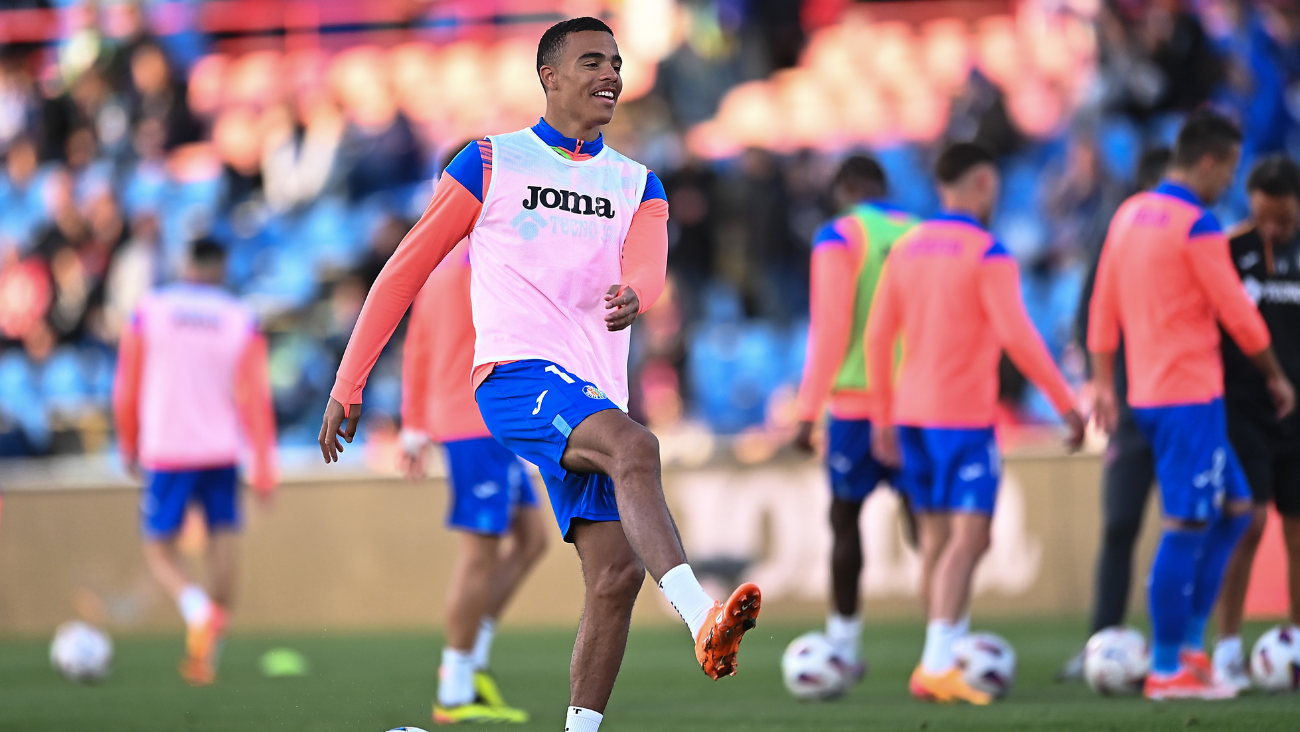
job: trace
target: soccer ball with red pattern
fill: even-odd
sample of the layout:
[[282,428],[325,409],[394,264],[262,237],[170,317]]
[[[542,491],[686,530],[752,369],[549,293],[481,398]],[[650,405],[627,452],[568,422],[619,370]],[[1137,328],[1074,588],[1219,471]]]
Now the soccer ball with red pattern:
[[1256,684],[1262,689],[1272,692],[1292,692],[1300,688],[1300,627],[1281,625],[1268,630],[1256,643],[1251,654],[1251,672]]
[[1016,673],[1016,655],[1014,649],[1003,637],[990,633],[973,633],[958,639],[953,645],[954,656],[966,682],[973,688],[988,693],[996,698],[1001,698],[1007,694],[1014,682]]
[[823,633],[814,631],[800,636],[790,643],[782,657],[782,673],[785,686],[792,696],[802,701],[819,701],[834,698],[844,693],[849,683],[849,677],[844,664],[837,656],[832,645]]
[[1100,630],[1088,640],[1085,650],[1083,669],[1085,681],[1092,690],[1103,695],[1131,695],[1141,692],[1151,663],[1148,645],[1143,635],[1134,628],[1116,626]]

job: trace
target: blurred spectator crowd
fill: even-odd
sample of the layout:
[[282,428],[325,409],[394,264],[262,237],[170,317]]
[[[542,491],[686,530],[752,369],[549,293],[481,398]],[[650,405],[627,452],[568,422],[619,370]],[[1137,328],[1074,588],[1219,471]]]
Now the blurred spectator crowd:
[[[1209,104],[1232,113],[1246,132],[1246,159],[1300,147],[1300,9],[1291,0],[1026,0],[983,17],[885,17],[873,3],[846,4],[837,21],[816,27],[798,0],[651,0],[609,6],[629,58],[625,98],[607,135],[612,145],[653,167],[664,181],[670,204],[670,289],[635,330],[633,413],[656,428],[691,422],[725,434],[788,423],[807,333],[809,239],[832,213],[827,188],[839,158],[854,150],[871,148],[888,171],[893,201],[925,216],[938,207],[927,170],[939,146],[951,139],[976,139],[998,154],[1004,174],[1003,199],[992,228],[1020,260],[1030,315],[1067,373],[1082,379],[1082,356],[1069,342],[1081,281],[1118,203],[1133,190],[1136,164],[1144,150],[1168,144],[1183,114]],[[154,22],[165,3],[62,7],[65,28],[54,41],[0,46],[0,456],[104,451],[112,445],[109,406],[116,343],[140,293],[179,277],[190,242],[206,235],[229,250],[230,287],[255,306],[271,339],[271,378],[284,444],[312,445],[337,363],[371,283],[426,204],[441,163],[469,138],[531,125],[543,108],[532,66],[533,43],[547,22],[515,23],[467,34],[410,26],[397,39],[269,37],[250,42]],[[370,434],[392,433],[400,422],[400,331],[371,376],[365,397]],[[1008,367],[1002,386],[1009,420],[1051,421],[1051,408]],[[1244,191],[1219,205],[1225,224],[1244,216]]]

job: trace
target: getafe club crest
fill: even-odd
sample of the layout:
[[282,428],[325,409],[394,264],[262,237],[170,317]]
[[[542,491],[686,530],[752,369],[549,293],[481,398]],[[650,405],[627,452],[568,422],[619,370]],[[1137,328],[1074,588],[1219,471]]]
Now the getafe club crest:
[[590,398],[595,399],[607,399],[606,395],[599,389],[593,385],[587,384],[583,389],[583,393]]

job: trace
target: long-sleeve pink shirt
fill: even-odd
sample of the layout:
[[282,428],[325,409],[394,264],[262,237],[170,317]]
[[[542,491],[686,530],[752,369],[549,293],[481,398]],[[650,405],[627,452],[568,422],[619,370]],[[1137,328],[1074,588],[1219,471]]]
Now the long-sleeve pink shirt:
[[[331,396],[345,406],[360,403],[367,376],[401,318],[434,269],[461,240],[469,237],[471,260],[477,258],[478,238],[489,237],[493,244],[491,261],[481,267],[475,260],[472,277],[498,286],[502,296],[521,301],[513,311],[498,312],[503,303],[494,298],[473,305],[476,330],[475,384],[487,376],[493,363],[528,358],[561,340],[567,349],[600,362],[599,350],[588,339],[602,336],[574,326],[604,320],[604,288],[619,283],[636,291],[642,312],[651,306],[664,289],[667,252],[667,205],[661,184],[653,173],[646,173],[626,233],[610,243],[620,277],[592,292],[558,292],[596,270],[588,265],[547,273],[547,281],[539,280],[538,268],[503,259],[507,240],[525,244],[538,236],[571,237],[576,247],[588,233],[600,233],[604,213],[615,214],[622,205],[583,191],[583,164],[600,160],[605,148],[601,139],[590,142],[564,138],[543,121],[529,130],[542,150],[572,164],[572,190],[524,188],[499,204],[519,209],[501,220],[490,217],[483,204],[498,194],[504,167],[516,187],[529,173],[512,161],[497,161],[493,144],[487,140],[469,144],[446,169],[423,216],[403,240],[371,288],[339,368]],[[626,364],[596,363],[610,373],[627,375]],[[563,363],[564,368],[588,380],[595,380],[575,364]],[[511,342],[504,342],[497,331],[517,333]],[[539,327],[521,328],[519,324],[541,318]],[[606,249],[588,253],[587,257],[609,257]],[[514,354],[502,357],[487,355],[501,352]],[[483,343],[489,329],[492,343]]]
[[1123,332],[1129,381],[1128,402],[1136,408],[1207,402],[1224,394],[1219,322],[1248,356],[1258,354],[1271,344],[1268,328],[1244,288],[1231,261],[1229,243],[1214,215],[1206,210],[1192,191],[1167,181],[1150,192],[1139,193],[1126,201],[1114,216],[1100,259],[1090,312],[1088,347],[1093,352],[1115,352]]
[[[1043,391],[1061,415],[1073,410],[1074,396],[1026,314],[1020,294],[1018,268],[1013,258],[972,216],[950,212],[920,224],[900,238],[889,255],[877,289],[868,324],[868,364],[877,413],[882,422],[924,427],[967,428],[990,426],[995,422],[998,385],[997,365],[1003,349],[1022,372]],[[895,374],[895,344],[901,342],[901,354]]]
[[491,436],[476,405],[471,377],[475,338],[471,309],[468,240],[463,240],[435,269],[413,303],[404,348],[402,395],[402,413],[403,429],[419,432],[438,442],[445,442]]
[[266,339],[257,331],[255,316],[249,308],[217,287],[188,283],[169,286],[144,296],[120,342],[113,402],[120,451],[128,463],[137,462],[150,470],[187,470],[237,465],[246,446],[251,454],[250,484],[259,489],[270,490],[276,483],[275,428],[268,375]]

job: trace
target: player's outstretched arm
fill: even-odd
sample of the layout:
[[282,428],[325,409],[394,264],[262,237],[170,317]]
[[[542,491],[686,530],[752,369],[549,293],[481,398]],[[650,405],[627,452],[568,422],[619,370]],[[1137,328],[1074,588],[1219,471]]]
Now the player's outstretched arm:
[[[343,445],[336,439],[341,435],[349,442],[354,438],[362,394],[368,375],[405,312],[433,270],[460,241],[469,235],[481,212],[484,186],[484,167],[490,159],[487,143],[472,143],[459,153],[447,167],[424,214],[402,241],[370,289],[342,359],[323,422],[319,442],[325,462],[334,462]],[[346,433],[339,431],[347,421]],[[344,417],[344,404],[350,405]]]
[[1084,424],[1074,405],[1075,397],[1053,360],[1043,341],[1030,320],[1021,299],[1018,268],[1013,258],[996,244],[996,248],[986,255],[980,271],[980,297],[990,323],[1009,357],[1028,379],[1043,391],[1066,423],[1069,433],[1066,443],[1069,449],[1074,450],[1081,446],[1084,435]]

